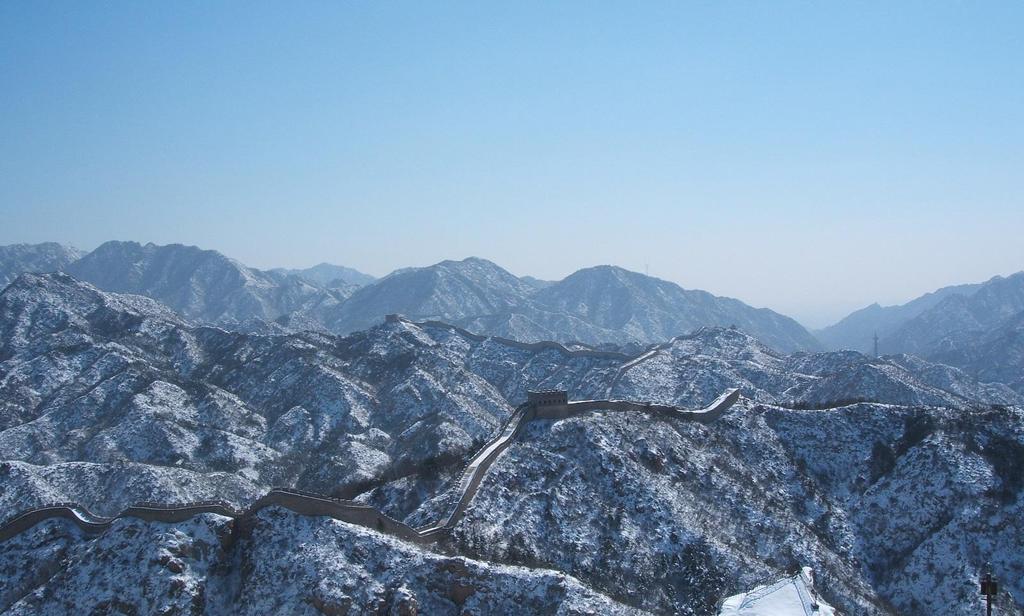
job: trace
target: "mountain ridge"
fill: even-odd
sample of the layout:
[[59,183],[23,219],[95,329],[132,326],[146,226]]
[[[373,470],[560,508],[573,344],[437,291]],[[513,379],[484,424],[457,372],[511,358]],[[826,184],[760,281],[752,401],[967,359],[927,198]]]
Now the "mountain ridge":
[[328,290],[311,285],[297,276],[266,272],[250,268],[216,251],[178,244],[161,245],[132,242],[110,241],[65,268],[67,272],[84,281],[113,292],[142,294],[160,300],[187,318],[206,323],[239,327],[256,320],[272,323],[276,320],[339,302],[345,296],[343,291]]
[[[525,340],[557,340],[595,345],[624,345],[634,349],[703,326],[739,326],[784,351],[819,349],[818,342],[798,322],[766,308],[753,308],[734,298],[720,297],[610,265],[584,268],[558,282],[516,277],[494,263],[478,257],[443,261],[429,266],[401,269],[361,286],[336,283],[341,266],[315,266],[306,270],[256,270],[214,251],[193,246],[111,241],[59,268],[108,291],[140,293],[162,301],[190,320],[241,330],[266,333],[308,330],[345,334],[375,325],[394,312],[419,320],[435,319],[458,323],[475,331]],[[20,266],[25,272],[33,268],[30,262]]]
[[[438,319],[456,323],[480,333],[499,335],[527,341],[550,339],[594,345],[652,343],[704,326],[739,326],[784,351],[819,349],[817,341],[794,320],[764,308],[753,308],[733,298],[715,296],[705,291],[681,289],[677,284],[609,265],[584,268],[559,281],[542,284],[518,278],[488,260],[472,257],[459,261],[446,260],[428,267],[401,269],[356,292],[327,323],[329,330],[343,334],[377,323],[388,313],[400,313],[414,320]],[[443,294],[444,289],[460,289],[467,302],[444,303],[453,293]]]
[[983,282],[949,285],[924,294],[903,304],[883,306],[877,302],[851,313],[836,323],[812,332],[828,349],[836,350],[845,349],[857,350],[866,352],[872,349],[873,335],[878,334],[880,338],[885,338],[922,313],[936,306],[946,299],[953,296],[970,296],[987,284],[1004,277],[997,275]]

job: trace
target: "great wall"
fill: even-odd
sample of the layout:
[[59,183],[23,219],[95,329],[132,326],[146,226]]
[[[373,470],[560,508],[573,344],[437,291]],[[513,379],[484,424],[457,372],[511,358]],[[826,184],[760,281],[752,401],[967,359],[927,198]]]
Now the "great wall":
[[[560,420],[599,410],[652,413],[663,417],[708,423],[722,416],[740,397],[739,389],[727,391],[703,410],[690,410],[668,405],[612,399],[569,401],[566,392],[530,392],[528,400],[516,408],[493,437],[472,457],[461,475],[456,499],[447,516],[433,524],[414,528],[364,503],[286,488],[274,488],[243,511],[224,501],[204,501],[171,505],[145,502],[137,503],[110,517],[97,516],[79,503],[69,502],[53,503],[17,514],[0,525],[0,542],[5,541],[48,519],[59,518],[70,520],[85,532],[98,533],[108,529],[116,520],[127,517],[166,523],[180,522],[204,513],[213,513],[244,522],[266,507],[279,506],[301,515],[324,516],[376,530],[407,541],[423,544],[436,542],[455,527],[472,501],[490,466],[511,444],[527,423],[536,419]],[[505,345],[532,351],[553,350],[571,356],[583,356],[607,359],[628,360],[617,373],[608,394],[627,369],[653,356],[672,342],[653,346],[639,356],[586,348],[573,350],[557,342],[526,343],[504,338],[474,334],[459,327],[438,321],[414,322],[399,315],[388,315],[385,322],[444,329],[479,343],[488,339]]]
[[705,409],[688,411],[674,406],[619,400],[598,400],[568,401],[564,392],[554,392],[557,399],[552,400],[550,392],[532,392],[530,400],[516,408],[497,434],[474,455],[462,474],[455,504],[446,517],[434,524],[419,528],[414,528],[370,506],[357,502],[289,489],[275,488],[244,510],[235,509],[231,504],[221,501],[206,501],[173,505],[153,503],[138,503],[111,517],[97,516],[80,504],[65,502],[52,504],[27,511],[13,517],[0,526],[0,541],[5,541],[48,519],[61,518],[70,520],[85,532],[96,533],[106,530],[118,519],[129,517],[143,520],[169,523],[180,522],[202,513],[212,513],[243,521],[250,519],[264,507],[279,506],[301,515],[324,516],[376,530],[406,541],[426,544],[435,542],[451,531],[462,517],[476,493],[490,465],[513,441],[527,423],[536,419],[559,420],[599,410],[652,413],[663,417],[707,423],[718,419],[739,399],[740,391],[735,389],[724,393]]

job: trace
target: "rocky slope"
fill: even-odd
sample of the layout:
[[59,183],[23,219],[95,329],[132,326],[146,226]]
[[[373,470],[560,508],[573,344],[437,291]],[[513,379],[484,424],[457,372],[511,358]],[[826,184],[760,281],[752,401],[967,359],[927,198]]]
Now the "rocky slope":
[[38,244],[19,244],[0,246],[0,290],[22,273],[43,273],[60,271],[85,254],[75,248],[51,242]]

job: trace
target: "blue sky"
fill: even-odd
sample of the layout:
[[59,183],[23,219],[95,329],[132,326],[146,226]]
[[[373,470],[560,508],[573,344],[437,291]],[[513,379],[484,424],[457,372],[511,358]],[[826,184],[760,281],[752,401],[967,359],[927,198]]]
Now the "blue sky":
[[328,260],[380,275],[399,267],[473,255],[491,259],[517,274],[557,279],[583,266],[612,263],[784,312],[816,327],[870,302],[897,303],[942,285],[1024,270],[1024,3],[911,2],[431,3],[321,2],[295,3],[6,3],[0,6],[0,244],[56,240],[89,249],[108,239],[188,243],[219,250],[255,267],[304,266]]

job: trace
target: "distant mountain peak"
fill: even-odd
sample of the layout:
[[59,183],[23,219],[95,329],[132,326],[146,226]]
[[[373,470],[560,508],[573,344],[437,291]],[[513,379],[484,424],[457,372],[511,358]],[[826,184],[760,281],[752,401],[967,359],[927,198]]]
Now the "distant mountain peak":
[[62,270],[70,264],[82,257],[84,253],[76,248],[52,242],[45,242],[38,244],[16,244],[5,246],[0,246],[0,290],[23,272],[52,272]]
[[314,306],[318,308],[340,301],[336,293],[313,286],[296,277],[251,269],[217,251],[179,244],[159,245],[150,242],[144,245],[131,241],[109,241],[65,269],[77,278],[109,291],[144,295],[159,300],[187,318],[201,322],[234,327],[260,321],[271,322],[282,318],[312,325],[312,321],[301,316]]
[[818,349],[817,342],[804,328],[791,319],[767,309],[757,309],[731,298],[718,297],[704,291],[684,289],[675,283],[611,265],[600,265],[582,269],[533,293],[531,300],[548,313],[566,313],[608,332],[618,332],[608,339],[576,337],[586,342],[657,342],[692,331],[702,326],[735,326],[757,336],[770,345],[782,351]]
[[431,266],[428,266],[422,269],[444,269],[458,271],[475,271],[486,270],[495,271],[512,276],[509,272],[492,261],[478,257],[469,257],[459,260],[453,260],[451,259],[443,260]]
[[475,264],[485,264],[490,266],[499,267],[493,262],[485,258],[474,256],[469,256],[462,259],[450,259],[442,260],[440,264],[452,263]]
[[352,268],[324,262],[305,269],[292,269],[278,268],[271,271],[287,275],[294,275],[312,284],[323,287],[334,287],[339,286],[339,281],[344,285],[358,287],[373,283],[377,279],[372,276]]
[[575,276],[582,277],[599,275],[620,278],[635,278],[639,279],[644,278],[655,280],[657,279],[638,272],[632,271],[619,266],[607,264],[601,264],[599,265],[583,268],[571,274],[568,278]]

